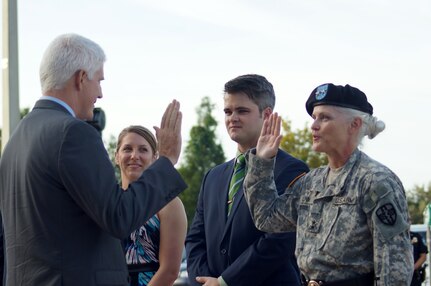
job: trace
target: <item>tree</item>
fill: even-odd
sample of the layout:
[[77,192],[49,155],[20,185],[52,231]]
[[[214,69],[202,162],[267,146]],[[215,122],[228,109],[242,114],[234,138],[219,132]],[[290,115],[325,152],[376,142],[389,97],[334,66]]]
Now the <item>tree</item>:
[[27,107],[20,110],[20,119],[23,119],[30,111],[31,110]]
[[328,164],[327,156],[323,153],[319,153],[312,150],[312,136],[310,128],[305,124],[303,129],[298,129],[295,131],[291,131],[291,121],[286,119],[282,123],[282,133],[284,134],[280,144],[280,148],[284,150],[293,156],[301,160],[307,164],[311,169],[316,168],[320,166]]
[[[30,109],[27,107],[28,108],[24,108],[20,110],[20,119],[22,119],[29,113]],[[2,129],[0,129],[0,156],[1,158],[2,140]]]
[[422,186],[418,186],[416,185],[413,189],[406,192],[408,207],[409,212],[412,224],[420,224],[424,223],[424,216],[423,214],[426,207],[431,201],[431,182],[426,189],[424,185]]
[[204,97],[201,102],[200,106],[196,109],[198,117],[197,124],[190,129],[190,138],[184,151],[184,157],[178,170],[188,185],[188,189],[180,195],[186,210],[188,221],[190,224],[193,218],[202,180],[206,172],[211,168],[225,161],[225,156],[221,144],[216,141],[216,136],[215,131],[218,123],[212,115],[214,104],[212,104],[209,97]]
[[115,160],[115,156],[117,141],[115,136],[111,134],[109,138],[109,139],[108,143],[105,143],[106,148],[110,159],[115,169],[115,174],[118,182],[121,182],[121,175],[119,167],[116,165]]

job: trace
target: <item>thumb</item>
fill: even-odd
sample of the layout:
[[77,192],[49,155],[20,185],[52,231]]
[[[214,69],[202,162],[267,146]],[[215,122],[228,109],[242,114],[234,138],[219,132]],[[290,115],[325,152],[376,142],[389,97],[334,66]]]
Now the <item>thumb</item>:
[[153,126],[154,131],[155,130],[156,136],[157,138],[157,134],[159,133],[160,128],[156,126]]
[[196,277],[196,281],[200,283],[205,283],[206,281],[205,277]]

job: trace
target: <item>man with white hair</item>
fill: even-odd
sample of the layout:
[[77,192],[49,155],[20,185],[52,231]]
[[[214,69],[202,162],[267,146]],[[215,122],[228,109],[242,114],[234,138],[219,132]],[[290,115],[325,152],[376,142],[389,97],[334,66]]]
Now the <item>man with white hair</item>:
[[106,55],[97,43],[76,34],[66,34],[58,37],[48,46],[41,63],[40,76],[43,96],[37,101],[33,109],[20,123],[11,137],[2,155],[0,166],[0,206],[4,230],[6,273],[5,285],[128,285],[128,274],[120,241],[142,224],[187,187],[174,166],[178,160],[181,148],[181,114],[178,101],[174,100],[168,106],[162,119],[160,128],[155,127],[159,143],[160,158],[134,183],[130,184],[127,192],[122,191],[116,180],[114,169],[99,134],[93,127],[85,122],[93,117],[94,102],[103,96],[100,83],[104,78],[103,67]]

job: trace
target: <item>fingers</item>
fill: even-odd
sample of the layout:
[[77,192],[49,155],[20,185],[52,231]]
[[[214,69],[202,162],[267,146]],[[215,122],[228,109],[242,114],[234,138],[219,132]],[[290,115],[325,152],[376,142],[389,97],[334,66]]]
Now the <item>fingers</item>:
[[261,132],[261,136],[264,135],[271,135],[278,136],[280,135],[281,125],[281,117],[277,115],[279,114],[277,113],[273,113],[266,119],[265,119]]
[[174,128],[174,131],[177,132],[180,130],[181,130],[182,122],[182,114],[179,110],[176,117]]
[[278,135],[275,140],[274,142],[274,146],[276,146],[278,148],[280,144],[283,137],[282,135]]
[[174,99],[167,107],[162,117],[160,127],[154,126],[152,127],[156,130],[156,136],[160,129],[171,129],[174,131],[182,130],[181,129],[182,114],[179,110],[180,106],[180,104],[178,101]]
[[275,132],[276,124],[277,113],[274,113],[270,115],[270,133],[271,135],[275,135],[274,132]]
[[281,124],[281,118],[276,112],[275,115],[275,120],[274,129],[275,129],[273,134],[277,136],[281,135],[280,134]]
[[179,109],[180,107],[180,103],[176,100],[174,99],[167,107],[163,115],[161,123],[160,128],[176,128],[177,123],[178,119],[178,113],[180,113]]
[[263,126],[262,127],[260,136],[262,136],[262,137],[266,135],[267,133],[268,135],[268,129],[270,124],[271,114],[270,117],[265,119],[263,123]]
[[156,126],[153,126],[154,131],[155,129],[155,133],[157,140],[158,142],[159,140],[159,132],[160,128]]
[[171,109],[172,103],[170,103],[167,107],[162,117],[161,121],[160,128],[164,128],[165,126],[165,121],[166,123],[167,118],[170,114],[169,110]]
[[178,101],[174,100],[168,106],[166,113],[170,113],[166,116],[165,128],[170,129],[172,129],[174,133],[178,133],[181,129],[182,123],[182,114],[180,110],[180,104]]
[[174,166],[177,162],[181,151],[181,136],[182,114],[179,109],[180,108],[180,104],[177,100],[173,100],[167,107],[164,113],[162,118],[160,127],[154,126],[156,136],[158,143],[159,155],[166,157],[171,161]]
[[171,128],[175,130],[175,128],[177,125],[178,120],[180,111],[179,112],[180,104],[178,101],[175,100],[174,99],[170,105],[171,105],[170,115],[167,121],[167,123],[169,126]]
[[203,284],[204,283],[209,279],[209,277],[203,276],[201,277],[196,277],[196,281]]

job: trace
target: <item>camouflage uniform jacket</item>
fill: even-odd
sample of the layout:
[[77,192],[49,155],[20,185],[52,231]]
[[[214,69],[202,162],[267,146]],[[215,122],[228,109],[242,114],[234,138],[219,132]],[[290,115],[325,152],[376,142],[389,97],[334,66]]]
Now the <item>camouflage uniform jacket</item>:
[[374,271],[378,285],[410,285],[413,271],[412,249],[409,235],[408,212],[404,189],[398,177],[389,169],[358,150],[355,150],[332,184],[327,186],[326,181],[330,167],[323,167],[312,170],[298,181],[294,186],[287,189],[283,195],[278,197],[273,180],[273,170],[274,160],[267,160],[257,157],[250,151],[247,156],[248,169],[244,184],[245,196],[249,205],[256,227],[262,231],[271,232],[297,231],[296,255],[301,272],[309,279],[317,279],[329,282],[352,278]]

